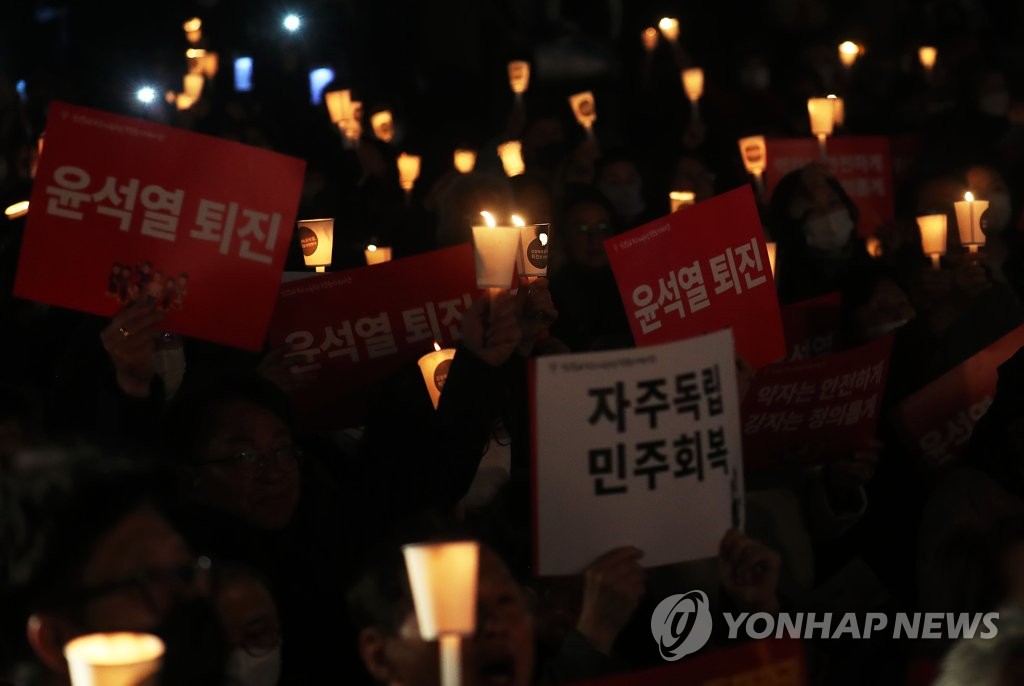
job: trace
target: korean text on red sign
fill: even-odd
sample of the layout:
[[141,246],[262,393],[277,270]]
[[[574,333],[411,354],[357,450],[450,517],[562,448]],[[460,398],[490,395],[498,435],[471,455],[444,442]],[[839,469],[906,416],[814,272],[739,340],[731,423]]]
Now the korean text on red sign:
[[621,545],[634,545],[645,551],[644,564],[656,565],[714,556],[720,539],[738,516],[742,491],[738,405],[731,331],[727,330],[685,341],[638,349],[537,358],[533,367],[533,406],[538,571],[542,574],[576,574],[599,555]]
[[756,204],[748,186],[689,207],[611,239],[604,243],[638,347],[678,340],[732,327],[738,352],[756,368],[783,357],[785,350],[779,308]]
[[45,150],[38,169],[15,287],[16,296],[109,317],[126,305],[146,299],[168,313],[162,326],[182,334],[248,349],[262,348],[292,232],[304,174],[303,161],[260,149],[151,123],[56,102],[50,107]]

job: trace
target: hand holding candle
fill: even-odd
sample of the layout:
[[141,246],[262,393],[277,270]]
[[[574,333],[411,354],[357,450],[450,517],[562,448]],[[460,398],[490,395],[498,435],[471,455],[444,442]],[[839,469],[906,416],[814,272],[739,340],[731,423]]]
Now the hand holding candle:
[[489,366],[499,367],[506,363],[522,341],[523,333],[518,316],[519,309],[516,298],[507,291],[499,291],[478,298],[464,314],[461,324],[461,339],[463,347]]

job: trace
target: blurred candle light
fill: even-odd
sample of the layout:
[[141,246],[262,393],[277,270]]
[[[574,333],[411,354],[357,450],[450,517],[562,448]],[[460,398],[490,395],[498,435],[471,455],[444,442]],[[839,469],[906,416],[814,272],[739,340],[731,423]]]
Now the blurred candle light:
[[525,170],[525,166],[522,155],[522,146],[520,141],[516,140],[512,140],[501,144],[496,148],[506,174],[509,178],[523,174]]
[[420,156],[410,155],[403,152],[398,156],[397,163],[400,187],[408,194],[410,194],[420,173],[421,160]]
[[934,214],[930,215],[917,216],[916,220],[920,230],[922,251],[930,257],[934,268],[939,269],[941,256],[946,253],[947,245],[947,223],[948,219],[946,214]]
[[935,65],[937,60],[937,49],[933,46],[921,46],[918,51],[919,62],[927,72],[931,72]]
[[680,29],[678,20],[670,17],[664,17],[658,22],[658,27],[666,40],[672,43],[676,42],[678,38]]
[[690,102],[695,104],[703,95],[704,85],[704,71],[700,68],[690,68],[682,71],[682,80],[685,92]]
[[348,104],[348,108],[337,124],[342,134],[347,148],[351,149],[355,148],[362,136],[362,124],[363,102],[351,100]]
[[202,34],[201,33],[202,23],[200,17],[194,17],[184,22],[183,26],[186,36],[187,41],[192,44],[198,43],[201,39]]
[[593,92],[586,91],[570,96],[569,101],[574,114],[578,122],[586,131],[589,137],[593,137],[593,125],[596,120],[596,107]]
[[755,177],[755,181],[759,194],[763,189],[763,174],[767,165],[767,150],[765,137],[759,135],[739,139],[738,144],[746,171]]
[[641,35],[641,38],[644,49],[647,53],[652,53],[657,47],[659,37],[658,30],[653,27],[649,27],[644,29]]
[[770,241],[766,243],[766,247],[771,271],[774,279],[776,271],[777,243]]
[[216,52],[206,51],[199,61],[199,66],[201,73],[208,79],[214,79],[219,69],[219,57]]
[[27,215],[29,210],[29,200],[24,200],[15,203],[9,206],[5,210],[5,216],[10,220],[18,219]]
[[833,94],[829,94],[826,98],[833,101],[833,109],[834,126],[843,126],[845,117],[845,109],[844,100]]
[[195,99],[190,96],[186,93],[177,93],[175,100],[176,110],[183,111],[190,109],[195,103]]
[[671,191],[669,194],[671,210],[673,213],[682,207],[694,205],[695,203],[695,193],[691,191]]
[[375,136],[383,142],[390,143],[394,137],[394,127],[393,116],[390,110],[382,110],[374,113],[371,117],[371,126]]
[[982,217],[989,207],[989,202],[975,199],[974,194],[969,191],[965,195],[963,201],[958,201],[954,203],[956,213],[961,244],[968,247],[970,253],[977,253],[979,246],[985,245],[986,237],[982,229],[981,223]]
[[862,53],[862,47],[856,43],[849,41],[843,41],[838,47],[839,58],[843,66],[848,69],[852,67]]
[[327,92],[324,96],[324,100],[326,104],[331,122],[336,125],[344,118],[349,110],[351,101],[351,91],[347,89]]
[[439,344],[434,342],[434,351],[425,355],[418,360],[418,364],[435,410],[437,409],[439,401],[448,373],[451,363],[456,351],[452,348],[442,349]]
[[297,234],[306,267],[314,267],[317,272],[325,272],[327,266],[331,266],[333,251],[333,238],[334,218],[322,218],[298,221],[299,229]]
[[470,636],[476,631],[477,596],[479,569],[479,544],[472,540],[440,543],[425,543],[402,546],[421,639],[428,641],[439,640],[440,652],[441,686],[461,686],[460,642],[462,637]]
[[870,236],[866,238],[865,245],[867,251],[870,256],[877,258],[883,257],[884,252],[881,241],[875,236]]
[[827,137],[833,133],[835,108],[833,100],[826,98],[812,98],[807,101],[811,132],[818,138],[820,152],[823,158],[827,155],[826,143]]
[[203,74],[193,73],[191,74],[186,74],[183,79],[183,93],[194,101],[199,99],[202,91],[205,79]]
[[72,686],[142,686],[154,683],[161,669],[165,649],[163,641],[154,634],[120,632],[90,634],[73,639],[63,648]]
[[190,48],[186,50],[187,69],[188,73],[204,73],[203,64],[206,53],[206,49],[196,48]]
[[507,66],[510,88],[515,95],[517,100],[521,101],[523,95],[528,89],[530,78],[530,65],[527,61],[518,60],[509,62]]
[[453,162],[455,169],[462,174],[468,174],[474,170],[477,155],[475,151],[467,149],[458,149],[454,151]]
[[473,226],[472,231],[475,257],[477,284],[478,288],[497,289],[507,289],[511,287],[512,279],[515,270],[520,240],[520,230],[513,226],[498,226],[491,212],[484,211],[480,213],[486,224]]
[[368,265],[372,265],[386,263],[392,259],[392,247],[378,246],[374,244],[369,244],[364,251],[364,256]]
[[165,93],[165,101],[169,104],[175,104],[176,100],[177,100],[178,94],[172,90],[170,90]]

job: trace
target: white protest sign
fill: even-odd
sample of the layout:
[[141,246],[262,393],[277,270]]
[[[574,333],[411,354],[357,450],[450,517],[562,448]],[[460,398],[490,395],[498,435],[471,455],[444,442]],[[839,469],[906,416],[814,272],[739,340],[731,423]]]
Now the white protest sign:
[[732,331],[725,330],[696,338],[638,349],[556,356],[535,360],[533,392],[536,568],[541,575],[577,574],[602,553],[630,544],[644,551],[643,565],[654,566],[713,557],[726,530],[740,522],[743,486],[738,394]]

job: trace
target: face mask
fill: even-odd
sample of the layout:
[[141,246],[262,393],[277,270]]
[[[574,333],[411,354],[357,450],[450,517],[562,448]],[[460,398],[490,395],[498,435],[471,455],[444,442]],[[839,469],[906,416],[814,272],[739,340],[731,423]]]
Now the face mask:
[[844,209],[838,209],[826,215],[809,218],[804,225],[804,232],[807,244],[811,247],[826,253],[834,253],[840,251],[847,244],[854,229],[854,225],[848,211]]
[[226,686],[276,686],[280,677],[281,665],[281,647],[279,646],[268,653],[256,658],[240,648],[231,653],[228,659],[226,671],[227,675]]
[[165,399],[170,400],[179,390],[183,380],[186,369],[186,363],[183,347],[178,346],[170,348],[160,348],[153,353],[153,360],[155,372],[160,376],[163,382],[165,391]]
[[642,185],[638,182],[628,184],[618,184],[614,185],[608,184],[601,185],[600,189],[616,211],[622,217],[633,217],[641,213],[646,208],[642,195]]
[[979,97],[978,107],[980,111],[990,116],[1002,118],[1008,115],[1010,107],[1010,98],[1008,93],[1004,91],[996,91],[983,94]]
[[768,67],[763,65],[757,65],[744,68],[740,74],[740,80],[743,86],[753,91],[763,91],[768,89],[770,85],[770,71]]
[[868,339],[873,340],[880,338],[904,326],[909,320],[906,319],[893,322],[875,325],[867,329],[866,332]]
[[153,632],[165,642],[165,653],[161,670],[160,683],[166,686],[223,686],[227,649],[218,616],[210,602],[202,599],[182,600],[168,612],[160,626]]
[[1012,209],[1009,195],[1002,193],[996,193],[988,196],[989,206],[982,217],[982,227],[986,236],[991,236],[999,233],[1006,229],[1010,224],[1012,216]]

